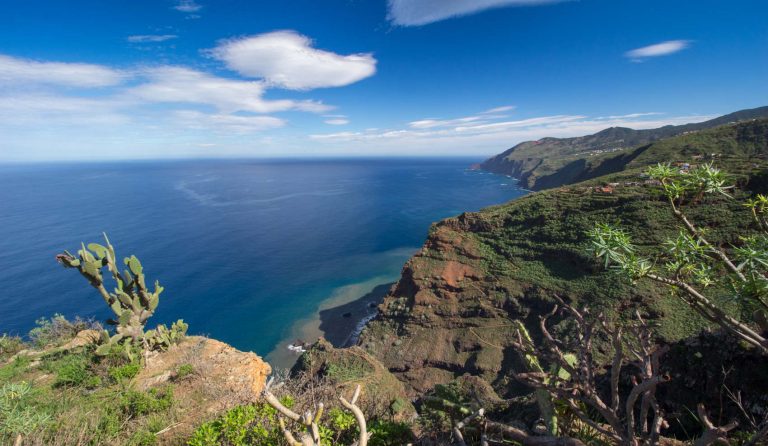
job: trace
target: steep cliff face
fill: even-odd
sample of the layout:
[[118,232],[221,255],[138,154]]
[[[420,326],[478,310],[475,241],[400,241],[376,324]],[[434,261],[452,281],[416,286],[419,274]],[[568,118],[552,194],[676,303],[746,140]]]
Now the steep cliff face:
[[[572,138],[544,138],[537,141],[523,142],[494,157],[490,158],[480,165],[483,170],[519,178],[523,186],[532,190],[542,190],[586,180],[621,171],[630,165],[644,159],[641,155],[658,141],[711,129],[736,122],[763,119],[768,116],[768,106],[755,109],[745,110],[700,123],[677,126],[667,126],[656,129],[636,130],[619,127],[609,128],[595,134]],[[746,122],[745,127],[754,128],[754,123]],[[706,138],[699,138],[699,142],[706,144]],[[707,151],[704,147],[699,147],[700,153]],[[696,139],[696,136],[686,136],[687,139]],[[733,139],[738,139],[738,135],[734,135]]]
[[[406,383],[412,395],[427,391],[438,383],[446,383],[465,373],[483,377],[501,396],[511,396],[523,390],[510,376],[520,367],[518,355],[509,344],[515,333],[512,320],[522,320],[534,336],[538,336],[538,317],[552,308],[551,295],[557,294],[570,301],[589,305],[593,311],[602,311],[612,318],[620,318],[636,309],[659,324],[658,335],[671,341],[695,335],[704,322],[667,291],[644,282],[633,285],[605,272],[589,258],[584,232],[598,222],[617,222],[631,231],[640,244],[658,243],[676,231],[673,219],[664,202],[655,198],[650,188],[628,187],[610,195],[599,194],[585,187],[543,192],[500,206],[446,220],[434,225],[424,246],[404,267],[401,278],[380,307],[381,316],[367,326],[359,344],[379,359],[389,370]],[[745,210],[733,201],[721,200],[716,207],[692,209],[692,218],[707,222],[712,238],[722,243],[736,242],[733,234],[740,232],[739,221],[747,222]],[[566,330],[568,321],[560,321],[558,329]],[[724,309],[733,304],[723,301]]]

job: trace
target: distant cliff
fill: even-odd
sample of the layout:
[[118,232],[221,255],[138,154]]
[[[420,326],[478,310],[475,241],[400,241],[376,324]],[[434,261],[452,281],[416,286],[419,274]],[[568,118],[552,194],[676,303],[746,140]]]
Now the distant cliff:
[[706,122],[676,126],[667,126],[655,129],[639,130],[619,127],[609,128],[592,135],[572,138],[544,138],[537,141],[523,142],[502,153],[487,160],[480,165],[481,169],[500,174],[509,175],[520,179],[522,186],[532,190],[541,190],[586,180],[622,170],[651,144],[657,141],[675,136],[688,134],[732,123],[768,117],[768,106],[732,113]]

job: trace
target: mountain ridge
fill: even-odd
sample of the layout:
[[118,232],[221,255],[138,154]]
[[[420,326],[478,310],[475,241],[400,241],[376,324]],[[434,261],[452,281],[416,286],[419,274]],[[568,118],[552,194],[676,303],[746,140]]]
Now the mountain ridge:
[[521,186],[536,191],[594,178],[601,175],[615,172],[635,158],[632,154],[636,150],[664,139],[749,120],[768,118],[768,106],[742,110],[706,121],[675,126],[669,125],[653,129],[637,130],[625,127],[610,127],[591,135],[568,138],[559,138],[547,137],[534,141],[522,142],[507,150],[480,163],[480,169],[499,174],[508,175],[519,179]]

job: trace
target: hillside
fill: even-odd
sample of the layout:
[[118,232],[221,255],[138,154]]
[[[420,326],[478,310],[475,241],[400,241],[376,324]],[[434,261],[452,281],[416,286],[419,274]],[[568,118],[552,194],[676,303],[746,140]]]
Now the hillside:
[[593,135],[573,138],[544,138],[537,141],[523,142],[508,150],[483,162],[480,167],[484,170],[521,179],[521,185],[532,190],[541,190],[589,179],[622,170],[655,142],[680,135],[689,136],[699,132],[730,124],[768,117],[768,106],[732,113],[709,121],[678,126],[667,126],[656,129],[638,130],[618,127],[606,129]]
[[[708,324],[666,289],[644,280],[633,284],[603,269],[588,255],[586,232],[600,222],[611,222],[628,229],[640,247],[653,246],[678,233],[678,225],[658,187],[640,179],[642,165],[684,159],[703,152],[720,154],[713,161],[736,173],[735,182],[745,184],[765,169],[768,152],[768,120],[758,120],[670,138],[645,146],[624,162],[620,172],[563,188],[544,191],[498,206],[435,223],[424,246],[404,267],[401,278],[380,307],[381,315],[368,325],[359,343],[407,385],[412,396],[421,395],[440,384],[450,383],[466,374],[479,376],[503,398],[512,398],[529,392],[512,377],[523,368],[513,344],[516,336],[513,320],[521,320],[538,340],[539,317],[552,308],[553,294],[580,305],[588,305],[593,313],[603,312],[612,320],[629,319],[636,309],[655,326],[657,335],[666,342],[686,346]],[[689,209],[689,216],[708,230],[708,239],[718,246],[739,245],[739,236],[750,233],[751,217],[741,203],[751,192],[735,189],[733,199],[713,197]],[[721,380],[710,389],[718,389],[726,378],[716,378],[723,358],[713,358],[712,363],[700,363],[698,371],[707,380]],[[734,315],[742,311],[723,289],[718,306]],[[680,404],[695,404],[686,388],[678,382],[668,387],[679,394]],[[608,192],[599,191],[595,186],[610,181],[622,181]],[[684,370],[685,362],[678,358],[665,365],[673,370]],[[557,323],[558,332],[568,334],[568,320]],[[737,386],[744,376],[728,376],[729,384]],[[719,397],[714,393],[705,395],[714,402]]]

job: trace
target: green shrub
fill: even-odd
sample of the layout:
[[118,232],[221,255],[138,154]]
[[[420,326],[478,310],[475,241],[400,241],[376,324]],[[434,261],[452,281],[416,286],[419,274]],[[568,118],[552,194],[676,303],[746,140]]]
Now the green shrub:
[[13,436],[18,434],[27,435],[36,430],[40,429],[50,420],[50,416],[46,413],[37,409],[31,403],[31,398],[32,389],[31,385],[25,382],[18,383],[8,383],[0,387],[0,440],[5,436]]
[[134,362],[120,366],[114,367],[110,367],[108,373],[111,378],[114,382],[119,383],[125,380],[129,380],[135,377],[139,372],[141,367],[139,363]]
[[30,357],[26,356],[19,356],[9,363],[4,365],[0,369],[0,381],[9,381],[23,373],[27,368],[31,361]]
[[124,416],[121,410],[114,408],[108,406],[104,412],[100,416],[97,426],[97,431],[107,438],[112,438],[119,435],[124,426]]
[[357,438],[357,432],[358,432],[356,419],[352,413],[334,407],[328,411],[326,418],[327,428],[324,433],[323,438],[327,442],[331,444],[352,444]]
[[82,386],[92,388],[100,385],[101,381],[99,377],[94,375],[90,370],[90,358],[83,355],[79,355],[67,354],[60,359],[53,361],[46,365],[46,368],[56,375],[54,386],[58,387],[69,386]]
[[186,377],[195,373],[195,369],[193,365],[186,363],[178,366],[176,373],[175,379],[180,380]]
[[[240,406],[230,410],[223,416],[213,421],[205,423],[199,426],[188,441],[188,446],[248,446],[252,445],[267,446],[285,445],[285,440],[279,427],[277,411],[265,402],[252,405]],[[353,414],[335,407],[327,411],[319,428],[322,445],[352,444],[357,440],[358,426]],[[369,430],[374,434],[369,443],[373,446],[390,446],[407,444],[415,439],[408,424],[373,419]],[[287,407],[293,407],[294,401],[289,397],[285,397],[280,400]]]
[[[245,446],[254,445],[267,446],[284,444],[284,438],[278,424],[277,411],[266,403],[259,403],[253,405],[239,406],[230,410],[223,416],[213,421],[203,424],[197,428],[188,442],[188,446],[212,446],[224,444],[234,446]],[[287,407],[292,407],[294,403],[290,397],[285,397],[280,400]]]
[[197,428],[188,442],[188,446],[218,446],[219,444],[218,440],[220,432],[215,422],[210,422],[203,424]]
[[374,420],[369,428],[369,432],[373,435],[368,443],[372,446],[398,446],[408,444],[414,441],[414,435],[408,423],[380,420]]
[[101,330],[101,325],[94,321],[81,319],[80,317],[76,317],[74,321],[70,321],[60,314],[55,314],[49,319],[41,318],[36,321],[37,326],[29,332],[29,336],[34,346],[38,348],[43,348],[50,345],[59,345],[75,337],[78,332],[87,329],[92,329]]
[[10,357],[25,348],[25,344],[21,338],[17,336],[11,336],[4,334],[0,337],[0,360]]
[[140,416],[167,410],[173,405],[173,390],[171,386],[167,386],[159,389],[151,389],[147,392],[143,392],[134,390],[127,390],[122,396],[120,402],[121,409],[125,415],[132,416]]
[[128,446],[153,446],[157,444],[157,439],[154,433],[147,430],[139,430],[133,434],[128,442]]
[[345,382],[357,380],[369,375],[375,371],[372,365],[363,359],[355,356],[348,357],[344,356],[337,361],[329,362],[326,366],[325,372],[328,377],[336,382]]

